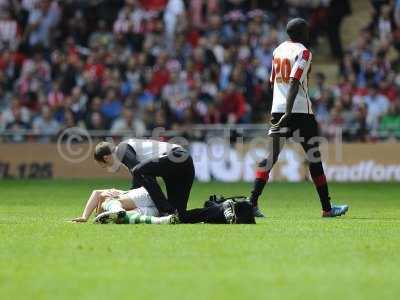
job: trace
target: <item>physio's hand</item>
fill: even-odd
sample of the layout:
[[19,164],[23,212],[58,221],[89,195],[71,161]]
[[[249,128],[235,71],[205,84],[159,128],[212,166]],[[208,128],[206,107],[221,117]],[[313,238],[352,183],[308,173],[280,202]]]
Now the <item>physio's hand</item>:
[[83,223],[87,222],[87,219],[86,219],[82,217],[78,217],[71,220],[73,223]]

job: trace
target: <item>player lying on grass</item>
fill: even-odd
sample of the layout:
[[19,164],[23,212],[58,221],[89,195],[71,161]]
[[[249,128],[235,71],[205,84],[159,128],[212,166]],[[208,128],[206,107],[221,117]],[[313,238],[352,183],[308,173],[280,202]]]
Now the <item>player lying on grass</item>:
[[82,216],[71,220],[74,222],[87,222],[92,213],[96,210],[97,215],[94,221],[96,223],[109,223],[111,222],[121,224],[137,224],[141,223],[150,224],[173,224],[178,223],[178,219],[175,215],[171,215],[160,217],[159,212],[146,189],[142,187],[142,188],[133,189],[128,191],[116,190],[117,189],[94,190],[88,200],[84,209]]
[[[160,217],[160,213],[146,189],[142,187],[126,191],[113,189],[97,190],[93,191],[87,202],[81,217],[76,218],[71,221],[76,222],[87,222],[94,210],[97,215],[94,221],[96,223],[137,224],[141,223],[150,224],[176,224],[180,222],[179,217],[174,214]],[[241,201],[235,197],[227,199],[213,195],[209,200],[205,202],[205,209],[211,212],[205,223],[222,224],[255,224],[251,205],[246,201]]]

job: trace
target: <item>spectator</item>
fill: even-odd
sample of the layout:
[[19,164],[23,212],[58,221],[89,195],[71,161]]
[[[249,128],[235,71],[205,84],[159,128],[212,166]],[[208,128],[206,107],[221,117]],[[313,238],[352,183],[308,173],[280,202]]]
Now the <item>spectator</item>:
[[166,4],[167,4],[168,0],[139,0],[140,4],[147,10],[150,11],[160,11],[165,8]]
[[209,124],[220,124],[221,122],[221,116],[220,112],[216,106],[216,105],[212,103],[208,105],[208,106],[206,114],[204,117],[204,123]]
[[168,49],[172,50],[172,46],[174,41],[174,36],[179,27],[183,25],[183,17],[185,12],[185,8],[183,0],[169,0],[164,12],[164,19],[165,27],[166,41]]
[[162,98],[166,101],[176,118],[180,119],[183,115],[183,111],[188,107],[188,103],[187,99],[188,93],[188,86],[186,81],[184,80],[183,75],[176,71],[171,74],[170,81],[167,85],[164,86],[162,93]]
[[60,88],[60,83],[58,82],[54,82],[52,91],[49,92],[48,97],[48,104],[52,109],[56,110],[62,106],[64,101],[64,95]]
[[30,127],[29,123],[23,121],[22,116],[22,112],[20,107],[16,106],[17,107],[14,107],[12,111],[13,115],[13,120],[11,121],[6,124],[6,130],[12,133],[8,140],[11,142],[16,142],[14,143],[22,142],[26,141],[26,136],[20,134],[21,131],[25,131],[30,129]]
[[114,135],[130,133],[129,135],[132,136],[140,137],[144,135],[146,130],[144,122],[140,119],[136,117],[133,108],[129,106],[124,106],[122,113],[122,117],[119,118],[113,122],[111,129],[111,133]]
[[387,137],[391,137],[400,138],[400,102],[398,101],[391,103],[391,104],[387,115],[383,116],[381,121],[380,124],[379,131],[381,136],[387,138]]
[[152,77],[147,87],[147,90],[153,94],[153,95],[158,96],[160,95],[165,85],[169,82],[170,78],[170,71],[167,69],[166,64],[168,60],[168,56],[164,51],[160,52],[157,58],[156,63],[154,67],[154,73],[152,73]]
[[271,45],[273,45],[273,41],[272,41],[266,37],[263,37],[260,43],[260,46],[256,48],[255,53],[255,57],[259,60],[261,65],[264,69],[265,71],[263,72],[268,72],[271,70],[272,62],[272,49]]
[[[123,107],[134,107],[132,119],[146,124],[147,128],[162,127],[189,131],[193,123],[220,123],[265,122],[272,97],[267,80],[271,68],[273,48],[286,37],[285,26],[287,19],[295,15],[308,18],[316,34],[327,33],[335,56],[343,57],[338,81],[331,85],[322,73],[316,75],[316,84],[311,84],[310,96],[314,104],[313,110],[320,121],[322,132],[331,136],[338,126],[343,127],[344,139],[365,141],[371,137],[366,126],[373,127],[375,135],[382,132],[380,123],[394,115],[393,109],[385,119],[390,102],[395,104],[399,95],[400,77],[397,72],[399,60],[393,61],[393,47],[400,49],[399,2],[387,5],[390,1],[373,1],[377,8],[373,25],[362,29],[355,42],[341,50],[339,33],[342,20],[349,11],[349,1],[302,1],[294,0],[280,1],[154,0],[78,1],[23,0],[19,8],[16,1],[2,1],[0,11],[0,103],[3,127],[14,121],[14,109],[19,108],[22,120],[32,128],[31,115],[41,115],[48,105],[62,128],[86,125],[87,129],[106,130],[116,126],[130,130],[136,126],[125,121],[131,118]],[[372,84],[378,87],[375,97],[371,91]],[[14,95],[18,101],[8,101]]]
[[318,97],[313,98],[314,102],[314,105],[313,110],[316,117],[316,118],[322,127],[323,126],[328,122],[331,108],[332,108],[332,99],[329,91],[324,89],[323,89],[319,95],[318,93]]
[[343,122],[342,126],[343,134],[343,138],[346,140],[351,141],[355,139],[357,135],[358,128],[359,126],[354,112],[355,108],[353,104],[352,98],[350,94],[343,94],[341,97],[341,104],[342,108],[341,115]]
[[28,23],[28,27],[25,33],[29,38],[29,45],[32,47],[38,46],[42,46],[49,49],[51,43],[53,31],[58,23],[60,19],[60,10],[56,1],[46,0],[40,0],[38,7],[30,11]]
[[18,92],[23,96],[25,96],[31,92],[39,92],[44,90],[46,86],[50,83],[51,77],[51,66],[45,59],[42,51],[40,48],[36,48],[34,53],[31,58],[25,59],[22,65],[21,73],[17,83],[18,88]]
[[68,21],[68,31],[71,33],[71,37],[81,45],[86,45],[86,43],[89,33],[89,27],[85,18],[82,10],[76,10],[73,15]]
[[18,46],[20,41],[20,35],[21,31],[18,24],[16,20],[12,18],[10,12],[7,10],[0,10],[0,49],[3,48],[8,48],[12,49],[16,50]]
[[36,134],[40,135],[38,141],[43,143],[47,143],[51,141],[53,136],[54,136],[59,132],[60,126],[58,122],[53,118],[53,115],[51,110],[49,106],[44,106],[43,105],[42,110],[40,115],[34,119],[33,124],[33,129]]
[[86,112],[87,102],[88,101],[87,97],[82,91],[81,87],[77,86],[75,86],[72,90],[71,96],[68,98],[70,99],[69,103],[69,107],[72,112],[73,113],[76,120],[83,120]]
[[113,26],[113,30],[115,34],[125,34],[129,33],[132,29],[133,25],[130,18],[130,10],[128,7],[124,7],[120,12],[118,16],[118,18],[115,22]]
[[245,100],[243,95],[235,85],[232,82],[228,87],[226,91],[218,97],[222,98],[220,110],[222,119],[224,123],[234,124],[242,122],[244,116],[246,112],[246,105]]
[[328,7],[327,11],[328,15],[327,18],[327,30],[332,56],[339,59],[343,59],[343,49],[342,42],[340,34],[341,25],[345,16],[349,15],[351,12],[350,4],[349,0],[331,0]]
[[364,142],[366,141],[366,137],[368,130],[367,131],[366,114],[367,116],[366,110],[364,106],[357,108],[355,115],[356,121],[354,128],[354,141]]
[[390,78],[384,78],[379,84],[379,88],[381,93],[387,97],[391,103],[395,102],[397,98],[398,94],[395,84]]
[[116,91],[112,88],[111,88],[107,91],[105,99],[102,105],[101,110],[102,114],[111,121],[117,118],[120,114],[122,110],[122,104],[120,100],[117,97]]
[[62,131],[72,128],[77,127],[77,123],[74,116],[73,112],[67,109],[65,112],[64,117],[64,119]]
[[89,119],[86,126],[88,130],[105,130],[106,126],[105,125],[105,121],[101,113],[96,111],[95,111],[90,114]]
[[389,106],[389,100],[383,95],[378,92],[378,87],[374,84],[370,89],[370,91],[368,95],[364,97],[365,104],[367,109],[367,124],[370,130],[375,134],[379,127],[379,121],[382,116],[388,112]]
[[19,70],[21,61],[20,60],[20,56],[15,52],[5,49],[2,51],[0,51],[0,86],[4,86],[5,90],[9,90],[13,88],[15,79]]
[[392,20],[391,15],[392,11],[391,6],[387,5],[386,5],[382,7],[380,16],[378,20],[378,22],[379,38],[383,41],[389,40],[391,39],[392,31],[393,31],[392,26]]
[[[85,116],[85,122],[86,128],[90,130],[93,129],[104,130],[109,127],[107,121],[101,111],[102,103],[102,102],[101,98],[97,97],[92,100],[92,101]],[[101,123],[102,127],[99,127]],[[93,116],[93,115],[97,115],[98,116]]]
[[171,127],[167,119],[167,117],[165,111],[162,109],[158,109],[154,111],[150,111],[149,114],[154,115],[154,118],[152,118],[148,121],[148,125],[147,127],[151,130],[158,129],[156,128],[161,128],[167,130],[169,130]]
[[90,35],[88,41],[88,45],[91,47],[95,47],[101,45],[103,45],[109,47],[112,45],[114,39],[112,34],[111,32],[107,30],[107,25],[105,21],[100,19],[97,23],[97,27]]
[[14,98],[11,102],[10,106],[6,109],[4,110],[2,115],[2,119],[5,125],[5,126],[10,123],[13,123],[15,120],[15,112],[18,111],[20,116],[21,121],[27,124],[29,124],[31,119],[31,113],[29,109],[23,106],[21,106],[21,102],[18,98]]

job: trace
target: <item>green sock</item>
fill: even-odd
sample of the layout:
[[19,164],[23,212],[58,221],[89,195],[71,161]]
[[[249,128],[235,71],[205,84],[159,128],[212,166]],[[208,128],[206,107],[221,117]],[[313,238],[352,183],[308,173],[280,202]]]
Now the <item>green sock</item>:
[[150,216],[141,215],[140,213],[131,213],[133,214],[128,214],[125,216],[124,223],[127,224],[152,224]]

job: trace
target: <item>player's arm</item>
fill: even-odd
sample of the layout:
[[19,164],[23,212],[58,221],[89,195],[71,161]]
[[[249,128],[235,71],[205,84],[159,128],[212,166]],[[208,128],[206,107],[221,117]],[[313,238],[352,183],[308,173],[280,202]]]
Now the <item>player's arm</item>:
[[298,93],[300,83],[298,79],[294,78],[290,78],[289,85],[289,89],[287,97],[286,105],[286,109],[285,114],[287,115],[291,115],[294,103],[294,102]]
[[276,124],[272,125],[272,129],[278,129],[283,126],[285,126],[287,122],[291,115],[294,103],[295,100],[298,93],[300,82],[295,78],[290,78],[289,85],[289,89],[286,101],[286,110],[284,114],[281,118]]
[[101,196],[101,193],[105,191],[103,190],[94,190],[91,195],[87,201],[83,212],[81,216],[82,217],[79,217],[75,218],[71,221],[79,223],[83,222],[87,222],[87,221],[94,210],[98,207]]
[[269,88],[267,89],[273,90],[276,74],[274,60],[274,55],[272,58],[272,63],[270,75],[267,86]]
[[72,221],[75,222],[87,222],[87,221],[93,212],[94,210],[98,210],[102,203],[106,198],[115,197],[121,194],[124,191],[113,189],[109,189],[107,190],[94,190],[91,194],[91,195],[87,201],[83,212],[81,216],[73,219]]

